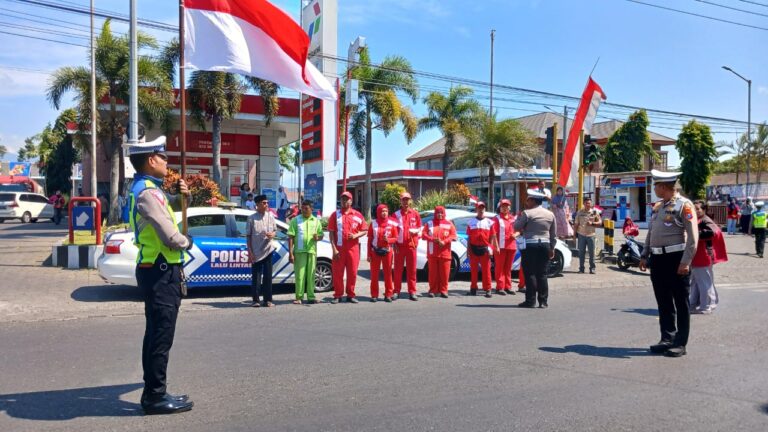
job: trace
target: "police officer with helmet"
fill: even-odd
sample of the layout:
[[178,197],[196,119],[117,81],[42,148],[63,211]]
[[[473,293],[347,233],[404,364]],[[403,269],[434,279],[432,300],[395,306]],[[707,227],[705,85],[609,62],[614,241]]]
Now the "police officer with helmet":
[[[129,160],[137,172],[129,197],[129,217],[131,227],[134,231],[134,241],[139,250],[137,258],[136,277],[139,289],[144,296],[146,325],[142,353],[144,389],[141,398],[141,405],[145,414],[169,414],[188,411],[193,407],[193,402],[185,395],[174,396],[166,392],[166,374],[169,354],[173,341],[178,313],[184,288],[182,270],[186,250],[192,246],[191,238],[180,234],[171,202],[176,197],[168,197],[162,189],[163,179],[167,172],[167,156],[165,152],[165,140],[162,138],[151,143],[139,144],[128,147]],[[181,194],[190,195],[186,183],[180,179],[178,187]]]
[[766,237],[766,228],[768,225],[767,215],[764,209],[764,201],[759,201],[754,203],[756,208],[750,215],[750,221],[748,229],[749,234],[754,234],[756,253],[758,257],[763,258],[764,252],[764,248]]
[[658,307],[661,339],[657,344],[650,346],[650,352],[657,354],[663,354],[669,357],[679,357],[686,354],[690,323],[689,297],[690,287],[690,265],[695,254],[698,239],[697,218],[692,202],[679,194],[675,189],[676,182],[681,173],[652,170],[655,195],[663,198],[654,204],[640,267],[643,272],[650,267],[651,280]]

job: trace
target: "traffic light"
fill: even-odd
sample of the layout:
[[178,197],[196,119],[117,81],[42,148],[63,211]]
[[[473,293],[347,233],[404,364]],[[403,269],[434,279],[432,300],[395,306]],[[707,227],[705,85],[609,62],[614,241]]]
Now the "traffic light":
[[552,155],[553,154],[554,142],[555,137],[554,136],[554,127],[550,127],[546,129],[545,149],[545,153],[548,155]]
[[589,166],[597,161],[600,155],[599,149],[596,144],[596,140],[589,135],[585,135],[584,140],[584,153],[583,157],[585,166]]

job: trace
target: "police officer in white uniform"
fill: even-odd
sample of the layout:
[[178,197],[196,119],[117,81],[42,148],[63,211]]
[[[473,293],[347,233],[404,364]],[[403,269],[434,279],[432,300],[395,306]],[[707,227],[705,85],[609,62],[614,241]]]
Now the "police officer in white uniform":
[[691,201],[676,192],[675,185],[680,173],[652,170],[655,196],[663,198],[654,204],[640,267],[643,272],[650,267],[651,279],[658,307],[661,340],[650,348],[651,353],[662,354],[671,357],[679,357],[686,354],[690,323],[690,313],[688,300],[690,289],[690,265],[695,253],[698,241],[698,233],[696,212]]

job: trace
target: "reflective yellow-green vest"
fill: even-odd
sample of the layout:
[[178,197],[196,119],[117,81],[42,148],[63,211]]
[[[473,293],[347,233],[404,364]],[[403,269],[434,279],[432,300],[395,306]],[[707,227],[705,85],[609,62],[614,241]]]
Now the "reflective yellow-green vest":
[[766,228],[767,224],[766,212],[762,210],[760,210],[752,213],[752,215],[753,227],[758,228]]
[[[137,264],[153,264],[161,253],[165,258],[166,262],[173,264],[183,263],[184,259],[184,251],[170,249],[161,241],[152,225],[144,220],[137,210],[136,201],[139,195],[146,189],[160,189],[163,180],[140,174],[136,174],[129,198],[130,208],[129,214],[130,224],[134,232],[134,244],[138,247],[139,251],[137,258]],[[166,209],[175,226],[177,224],[174,212],[166,199]]]

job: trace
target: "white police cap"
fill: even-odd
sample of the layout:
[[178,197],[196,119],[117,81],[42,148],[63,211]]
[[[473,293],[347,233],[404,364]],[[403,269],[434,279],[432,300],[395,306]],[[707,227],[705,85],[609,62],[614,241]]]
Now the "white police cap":
[[764,201],[757,201],[756,203],[755,201],[755,206],[759,207],[763,207],[764,205]]
[[150,142],[146,142],[134,144],[124,144],[128,155],[142,154],[155,153],[160,153],[164,154],[166,151],[165,145],[166,143],[166,136],[161,136],[156,139]]
[[654,182],[657,183],[672,183],[677,181],[679,177],[682,173],[680,172],[667,172],[656,170],[655,169],[650,171]]
[[546,194],[536,189],[529,189],[528,188],[527,193],[528,198],[532,198],[538,200],[543,200],[547,198]]

